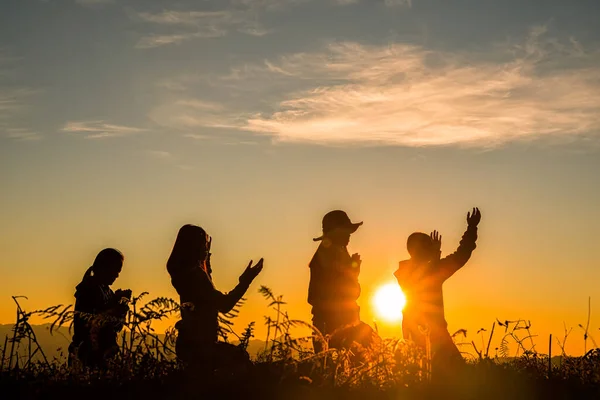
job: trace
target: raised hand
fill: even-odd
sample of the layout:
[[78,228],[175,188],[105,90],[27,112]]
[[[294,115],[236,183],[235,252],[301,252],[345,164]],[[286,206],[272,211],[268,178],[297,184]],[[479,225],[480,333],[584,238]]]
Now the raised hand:
[[115,316],[120,318],[125,316],[129,310],[129,304],[132,295],[132,291],[128,289],[126,290],[118,289],[114,292],[115,296],[112,300],[112,305],[108,311],[107,310],[107,315]]
[[242,283],[250,284],[263,269],[263,258],[262,258],[252,267],[252,259],[245,270],[239,278],[239,282]]
[[212,253],[210,252],[212,240],[212,237],[209,237],[207,241],[206,248],[206,257],[205,261],[206,269],[207,272],[210,276],[212,274],[211,259],[211,257]]
[[430,237],[433,245],[433,249],[438,252],[441,251],[442,236],[440,235],[438,231],[434,230],[435,231],[431,232]]
[[127,298],[125,299],[131,300],[132,292],[130,289],[123,290],[121,289],[117,289],[115,292],[115,296],[117,299],[118,300],[122,298]]
[[469,226],[476,227],[479,223],[481,219],[481,214],[478,208],[476,206],[472,211],[467,214],[467,221]]

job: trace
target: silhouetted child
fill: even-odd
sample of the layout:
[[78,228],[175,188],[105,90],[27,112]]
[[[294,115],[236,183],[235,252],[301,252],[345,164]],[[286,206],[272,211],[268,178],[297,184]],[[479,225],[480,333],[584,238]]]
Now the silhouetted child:
[[219,366],[238,362],[249,361],[247,353],[238,347],[218,341],[218,313],[226,313],[232,310],[248,289],[250,284],[263,268],[263,258],[252,267],[252,260],[239,278],[239,283],[231,292],[224,294],[216,289],[212,280],[212,269],[210,263],[210,254],[211,239],[201,227],[187,224],[180,229],[167,264],[167,269],[171,277],[172,284],[180,296],[181,306],[181,320],[177,322],[178,336],[176,343],[176,351],[178,358],[193,368],[199,368],[207,372]]
[[69,347],[69,365],[72,365],[77,358],[86,367],[101,367],[106,365],[106,361],[118,353],[117,334],[122,329],[125,316],[128,310],[127,300],[131,297],[131,290],[118,290],[114,293],[110,287],[116,279],[121,271],[123,263],[123,255],[117,250],[108,248],[99,252],[92,266],[88,268],[81,282],[76,288],[75,298],[74,333],[71,345]]
[[[308,301],[312,306],[312,324],[324,335],[334,334],[330,342],[330,347],[345,347],[355,340],[367,346],[371,340],[372,329],[360,321],[360,308],[357,303],[361,290],[358,278],[360,272],[361,260],[358,254],[350,255],[347,248],[351,236],[363,223],[352,223],[347,214],[340,210],[335,210],[326,214],[322,221],[323,236],[312,240],[321,242],[310,263],[310,280],[308,292]],[[313,345],[316,353],[322,351],[322,345],[319,340],[314,340]],[[339,332],[343,327],[348,327],[344,332]]]
[[418,232],[410,235],[407,242],[407,247],[411,258],[405,261],[401,261],[395,275],[407,299],[406,305],[403,311],[402,329],[404,338],[413,341],[424,350],[426,345],[426,338],[424,332],[420,332],[419,328],[429,330],[432,357],[435,365],[447,365],[453,361],[462,361],[462,358],[448,331],[444,313],[442,284],[467,262],[476,246],[477,234],[477,226],[480,221],[481,215],[478,209],[474,208],[467,216],[468,227],[456,252],[440,260],[441,250],[441,236],[435,231],[430,235]]

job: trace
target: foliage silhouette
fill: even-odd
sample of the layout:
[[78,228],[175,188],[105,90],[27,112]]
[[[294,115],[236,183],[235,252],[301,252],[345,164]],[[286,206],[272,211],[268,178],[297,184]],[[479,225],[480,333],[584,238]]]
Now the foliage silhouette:
[[[427,354],[413,344],[399,339],[385,339],[372,348],[330,349],[316,355],[310,347],[312,336],[295,338],[292,331],[299,326],[314,330],[310,324],[289,318],[282,296],[262,286],[260,292],[268,303],[269,315],[265,317],[268,333],[266,346],[255,360],[256,370],[250,378],[225,374],[217,375],[211,387],[196,387],[194,393],[224,396],[251,392],[263,397],[282,398],[296,392],[306,398],[324,396],[383,396],[387,393],[404,393],[407,398],[425,398],[429,396],[449,398],[530,398],[535,395],[551,394],[543,398],[567,398],[596,396],[600,394],[600,349],[591,349],[582,357],[571,357],[561,354],[559,363],[536,351],[530,321],[495,321],[489,331],[480,329],[477,334],[482,344],[478,348],[473,340],[468,340],[466,330],[458,330],[454,336],[458,346],[468,349],[462,353],[469,356],[467,379],[458,375],[451,388],[442,388],[429,383]],[[18,302],[23,298],[15,296],[18,313],[12,336],[5,338],[0,365],[0,391],[19,389],[24,397],[68,396],[83,393],[89,398],[130,393],[151,398],[189,398],[191,388],[183,384],[182,369],[174,354],[175,329],[168,329],[164,337],[156,333],[151,323],[167,318],[180,310],[180,305],[172,299],[161,297],[144,302],[147,292],[132,298],[132,305],[126,319],[125,332],[120,339],[120,353],[107,370],[93,370],[85,368],[68,368],[63,360],[35,357],[36,348],[43,355],[29,322],[34,315],[50,320],[52,329],[72,323],[73,313],[71,306],[59,305],[29,312]],[[253,322],[239,335],[232,330],[232,321],[238,313],[221,316],[222,327],[226,338],[236,337],[239,346],[247,348],[255,330]],[[494,333],[502,335],[501,345],[492,357],[490,347]],[[329,337],[314,333],[327,345]],[[517,349],[510,355],[510,345]],[[496,326],[505,330],[500,333]]]

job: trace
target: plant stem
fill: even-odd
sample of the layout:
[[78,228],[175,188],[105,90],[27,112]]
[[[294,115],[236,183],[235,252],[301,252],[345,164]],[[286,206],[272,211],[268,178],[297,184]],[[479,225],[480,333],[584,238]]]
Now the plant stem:
[[552,368],[552,334],[550,334],[549,337],[549,343],[548,362],[548,376],[549,380],[551,378]]

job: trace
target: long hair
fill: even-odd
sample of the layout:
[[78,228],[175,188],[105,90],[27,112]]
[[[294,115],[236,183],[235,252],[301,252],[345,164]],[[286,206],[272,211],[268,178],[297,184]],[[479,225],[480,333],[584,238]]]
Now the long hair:
[[181,271],[181,270],[201,266],[203,261],[206,259],[208,253],[207,244],[207,234],[204,229],[196,225],[186,224],[180,228],[170,256],[167,262],[167,271],[171,274]]
[[105,248],[99,252],[94,260],[93,264],[87,269],[83,277],[82,282],[89,280],[92,276],[92,272],[95,275],[101,274],[105,269],[115,265],[124,261],[124,257],[122,253],[118,250],[113,248]]

